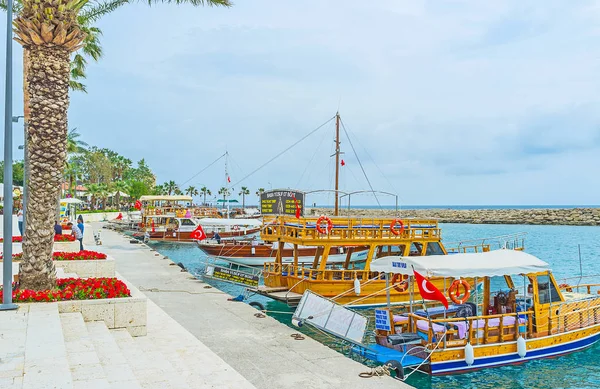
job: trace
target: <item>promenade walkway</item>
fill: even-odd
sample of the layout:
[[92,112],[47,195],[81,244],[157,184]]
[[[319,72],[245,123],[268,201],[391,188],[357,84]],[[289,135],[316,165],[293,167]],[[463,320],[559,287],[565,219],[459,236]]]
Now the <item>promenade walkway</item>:
[[[409,388],[411,387],[390,377],[362,379],[357,375],[370,369],[354,361],[308,337],[302,341],[296,341],[290,336],[296,331],[270,317],[259,319],[254,316],[256,310],[245,303],[227,301],[230,296],[214,288],[204,288],[208,285],[196,279],[187,272],[183,272],[169,260],[144,245],[130,244],[129,239],[113,231],[102,230],[103,246],[94,246],[93,250],[104,251],[117,259],[117,271],[144,293],[159,307],[257,388],[262,389],[294,388],[313,389],[339,388],[350,389],[364,389]],[[93,228],[99,229],[100,223],[93,223]],[[91,248],[93,244],[91,240],[87,244]],[[93,235],[86,230],[87,237]]]

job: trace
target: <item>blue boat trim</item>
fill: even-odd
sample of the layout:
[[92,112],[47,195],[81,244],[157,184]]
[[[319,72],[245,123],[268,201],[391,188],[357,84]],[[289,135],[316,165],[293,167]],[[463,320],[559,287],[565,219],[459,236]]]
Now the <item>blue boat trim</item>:
[[358,345],[354,345],[351,351],[366,358],[377,362],[383,364],[391,360],[402,361],[403,367],[413,367],[422,364],[424,360],[413,355],[405,355],[405,353],[400,351],[375,344],[377,345],[370,345],[367,347],[362,347]]
[[516,353],[501,355],[502,356],[484,357],[476,358],[474,364],[470,366],[463,360],[458,361],[431,363],[431,372],[433,375],[453,372],[473,370],[485,367],[520,363],[531,360],[557,356],[573,352],[590,346],[600,339],[600,332],[587,337],[563,344],[532,350],[528,350],[526,355],[523,359]]

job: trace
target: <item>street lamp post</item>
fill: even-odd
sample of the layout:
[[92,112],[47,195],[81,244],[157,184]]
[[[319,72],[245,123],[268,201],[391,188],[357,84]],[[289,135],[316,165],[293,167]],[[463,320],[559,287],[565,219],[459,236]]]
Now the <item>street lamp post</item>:
[[4,204],[3,227],[3,300],[0,306],[0,310],[7,310],[16,309],[17,305],[13,304],[12,299],[12,231],[13,227],[12,216],[13,201],[12,196],[13,184],[12,173],[12,16],[13,0],[7,0],[6,5],[7,16],[6,57],[5,105],[4,149]]

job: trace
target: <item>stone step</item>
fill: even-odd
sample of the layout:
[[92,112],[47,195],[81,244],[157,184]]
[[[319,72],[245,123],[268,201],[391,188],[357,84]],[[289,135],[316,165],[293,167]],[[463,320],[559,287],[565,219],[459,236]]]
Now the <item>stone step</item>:
[[80,313],[64,313],[60,315],[67,354],[68,359],[73,380],[73,386],[75,389],[110,388],[109,382],[101,364],[92,341],[90,337],[82,316]]
[[28,309],[22,308],[17,310],[5,311],[0,311],[0,388],[15,389],[21,389],[23,384],[23,380],[25,361],[25,354],[28,314]]
[[85,323],[91,340],[103,370],[111,388],[117,389],[124,388],[139,389],[141,386],[133,372],[132,368],[129,363],[130,362],[122,352],[103,321],[97,321],[95,322],[89,322]]
[[26,333],[23,389],[64,388],[73,388],[73,381],[67,356],[67,352],[57,303],[43,303],[37,304],[33,303],[28,305],[29,310]]
[[242,376],[155,304],[148,299],[148,319],[146,336],[132,338],[126,330],[110,330],[124,354],[130,358],[134,372],[144,388],[221,388],[254,389],[255,387]]

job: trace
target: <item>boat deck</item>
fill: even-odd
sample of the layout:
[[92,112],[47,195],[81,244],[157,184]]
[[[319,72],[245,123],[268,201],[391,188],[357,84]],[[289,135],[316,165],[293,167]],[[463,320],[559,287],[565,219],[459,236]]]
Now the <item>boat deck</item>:
[[356,345],[351,348],[353,352],[370,360],[383,364],[389,361],[394,360],[401,362],[403,367],[416,367],[425,362],[424,359],[400,351],[375,344],[367,347],[363,347]]

